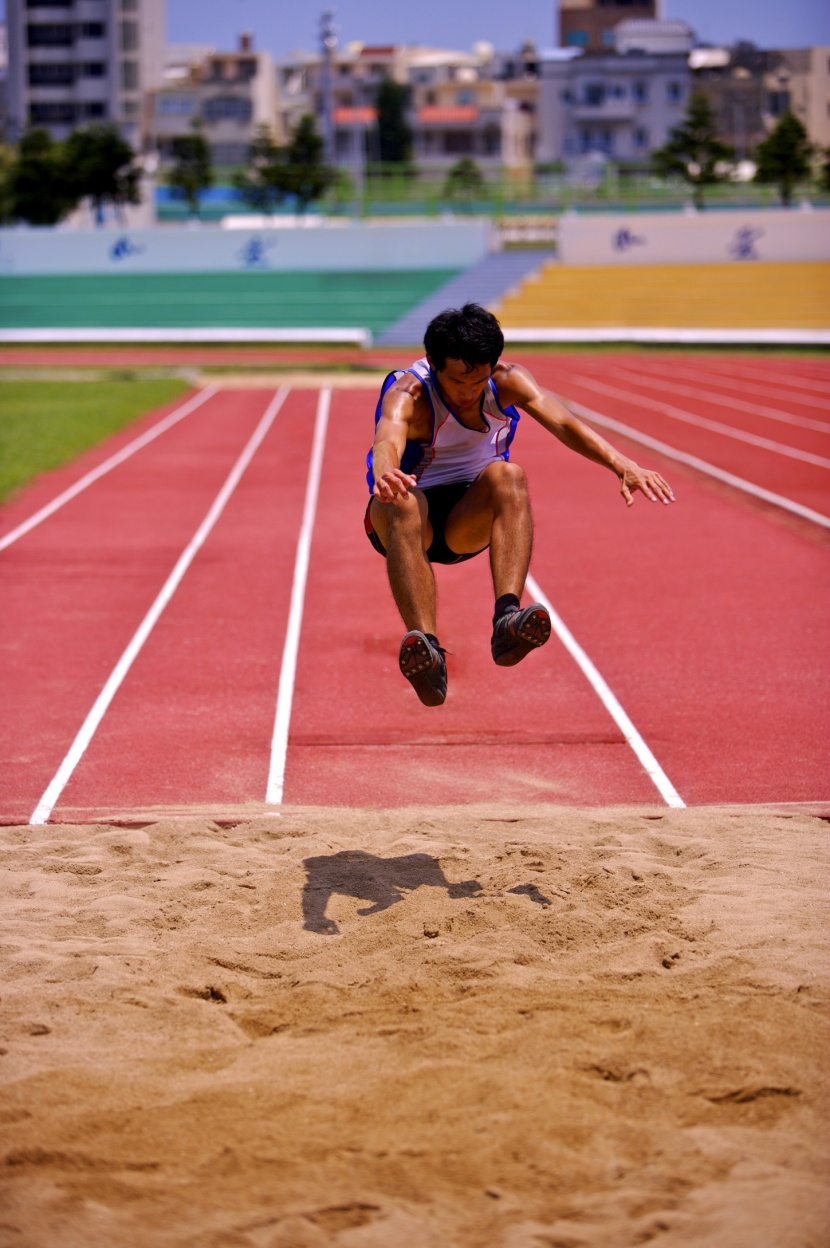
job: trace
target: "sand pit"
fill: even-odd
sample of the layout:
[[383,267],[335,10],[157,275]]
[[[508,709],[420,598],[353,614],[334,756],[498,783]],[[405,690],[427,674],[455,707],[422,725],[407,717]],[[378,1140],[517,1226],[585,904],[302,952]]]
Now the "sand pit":
[[826,1184],[828,1101],[827,821],[816,812],[732,809],[583,811],[538,807],[373,811],[288,809],[281,818],[135,820],[133,825],[3,828],[0,1241],[5,1246],[255,1248],[618,1248],[644,1243],[725,1248],[823,1248],[830,1238]]

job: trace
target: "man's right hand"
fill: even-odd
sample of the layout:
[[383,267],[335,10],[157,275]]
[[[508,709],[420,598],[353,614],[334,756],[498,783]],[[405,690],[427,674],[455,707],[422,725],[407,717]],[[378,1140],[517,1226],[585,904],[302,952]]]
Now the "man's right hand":
[[398,468],[392,468],[382,473],[375,481],[372,495],[381,502],[386,503],[390,502],[395,503],[400,496],[405,499],[409,497],[409,490],[417,485],[417,479],[412,475],[404,472]]

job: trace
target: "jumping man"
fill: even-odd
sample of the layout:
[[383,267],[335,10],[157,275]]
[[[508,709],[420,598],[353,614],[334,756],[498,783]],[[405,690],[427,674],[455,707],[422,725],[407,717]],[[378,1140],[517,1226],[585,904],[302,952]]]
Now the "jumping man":
[[436,593],[432,563],[454,564],[473,557],[489,547],[495,602],[491,651],[495,664],[511,667],[549,639],[551,626],[548,610],[537,602],[522,609],[520,601],[529,567],[532,543],[532,521],[525,474],[509,455],[521,408],[572,450],[612,470],[619,478],[622,497],[629,507],[637,490],[653,501],[673,502],[673,492],[659,473],[640,468],[572,414],[522,366],[499,361],[505,342],[497,318],[474,302],[458,310],[446,310],[429,322],[424,341],[426,356],[406,369],[393,371],[384,381],[377,407],[375,441],[367,458],[370,498],[365,517],[366,532],[375,549],[386,557],[390,587],[407,632],[400,646],[399,666],[425,706],[439,706],[445,701],[447,682],[444,652],[437,638]]

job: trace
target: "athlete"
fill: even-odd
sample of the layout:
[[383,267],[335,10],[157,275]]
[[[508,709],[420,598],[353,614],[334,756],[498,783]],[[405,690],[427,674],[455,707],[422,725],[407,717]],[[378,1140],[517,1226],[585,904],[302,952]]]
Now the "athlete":
[[488,550],[495,598],[491,652],[495,664],[511,667],[548,640],[551,630],[550,614],[541,603],[520,607],[532,548],[532,520],[525,473],[509,455],[521,409],[571,449],[616,473],[624,503],[630,507],[638,490],[653,502],[672,503],[673,491],[659,473],[641,468],[578,419],[523,367],[500,361],[505,341],[496,317],[477,304],[469,302],[460,309],[447,309],[430,322],[424,338],[426,357],[386,376],[377,407],[375,439],[367,460],[370,497],[364,525],[373,547],[386,557],[390,588],[407,631],[399,649],[399,668],[425,706],[443,705],[447,687],[445,652],[437,639],[436,594],[432,563],[455,564]]

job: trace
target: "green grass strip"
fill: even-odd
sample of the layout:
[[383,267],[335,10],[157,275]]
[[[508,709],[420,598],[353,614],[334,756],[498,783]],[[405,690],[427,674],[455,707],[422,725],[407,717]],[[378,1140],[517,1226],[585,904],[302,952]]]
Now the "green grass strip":
[[145,413],[172,401],[188,390],[186,382],[173,378],[145,380],[119,379],[94,381],[0,381],[0,501],[4,500],[38,474],[63,464]]

